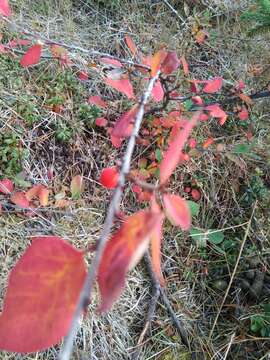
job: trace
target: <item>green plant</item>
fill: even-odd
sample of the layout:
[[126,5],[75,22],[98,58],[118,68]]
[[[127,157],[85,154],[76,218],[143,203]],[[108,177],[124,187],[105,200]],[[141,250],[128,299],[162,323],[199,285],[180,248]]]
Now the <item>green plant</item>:
[[72,131],[70,127],[64,122],[62,121],[58,121],[56,125],[55,135],[56,139],[62,142],[69,142],[72,137]]
[[263,312],[260,314],[252,316],[251,319],[250,330],[254,333],[259,335],[263,337],[270,337],[270,304],[264,304],[263,307]]
[[244,21],[249,22],[254,22],[255,24],[252,28],[248,30],[248,35],[250,36],[254,36],[260,34],[265,33],[270,31],[270,0],[256,0],[256,5],[247,11],[243,13],[241,17]]
[[100,109],[95,106],[91,106],[87,104],[81,104],[78,111],[78,116],[80,120],[84,122],[87,127],[91,127],[95,124],[95,120],[99,117],[100,117],[102,113]]

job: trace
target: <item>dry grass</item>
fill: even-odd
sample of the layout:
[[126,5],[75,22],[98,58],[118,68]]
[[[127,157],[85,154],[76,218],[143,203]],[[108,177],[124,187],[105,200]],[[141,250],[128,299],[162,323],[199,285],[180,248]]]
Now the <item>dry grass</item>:
[[[169,296],[178,317],[184,321],[190,337],[198,339],[197,347],[198,359],[262,359],[267,351],[267,340],[257,339],[249,330],[249,318],[258,311],[260,302],[269,302],[265,296],[250,300],[240,286],[241,275],[245,274],[245,262],[256,255],[260,258],[255,268],[269,270],[269,192],[259,201],[236,277],[212,338],[207,338],[225,292],[214,287],[215,280],[229,281],[239,246],[252,211],[248,204],[243,205],[243,198],[254,174],[269,184],[269,101],[259,101],[252,111],[251,122],[256,137],[255,158],[249,155],[229,156],[225,153],[244,141],[244,128],[234,121],[222,129],[213,123],[204,125],[195,132],[200,141],[211,135],[224,144],[226,149],[218,161],[210,149],[177,170],[171,190],[176,193],[183,193],[183,185],[194,178],[203,195],[200,205],[200,216],[194,219],[194,226],[202,229],[223,229],[227,240],[234,239],[235,250],[230,253],[220,253],[211,243],[201,249],[191,238],[168,225],[165,230],[163,249],[163,265]],[[129,56],[123,42],[124,34],[130,34],[145,53],[153,51],[163,43],[187,57],[193,77],[204,78],[217,75],[223,76],[227,86],[242,78],[250,91],[258,91],[269,74],[269,37],[244,41],[244,29],[239,20],[239,13],[250,1],[186,1],[186,13],[178,0],[170,2],[186,21],[181,22],[163,2],[127,1],[98,1],[84,1],[72,2],[68,0],[39,2],[21,0],[15,2],[17,23],[48,38],[121,56]],[[22,77],[23,85],[9,84],[0,88],[2,98],[5,102],[0,109],[2,132],[15,131],[29,153],[22,163],[27,179],[34,183],[46,183],[46,170],[53,164],[56,174],[52,186],[55,193],[63,191],[63,185],[68,186],[71,177],[78,173],[84,174],[86,185],[85,197],[66,210],[57,211],[50,207],[35,219],[21,218],[10,212],[1,216],[0,249],[1,276],[0,280],[1,300],[4,294],[8,273],[27,245],[31,236],[39,234],[57,234],[69,240],[80,249],[94,243],[99,235],[110,194],[100,188],[97,183],[99,170],[119,159],[120,153],[112,149],[104,132],[91,127],[85,128],[77,114],[78,107],[89,95],[100,94],[112,100],[110,114],[113,118],[129,105],[121,96],[104,88],[101,75],[92,69],[88,85],[66,91],[67,108],[63,116],[73,134],[72,139],[63,144],[55,140],[55,123],[60,119],[49,111],[40,110],[50,90],[40,87],[39,79],[52,71],[57,76],[57,69],[45,60],[39,69],[28,75],[19,69],[14,70],[13,76]],[[129,275],[125,292],[109,314],[101,317],[95,313],[98,297],[96,293],[76,340],[73,359],[130,359],[143,325],[151,290],[149,280],[142,264]],[[191,359],[191,355],[181,343],[162,304],[159,304],[150,332],[143,347],[141,359],[149,360]],[[29,126],[13,104],[22,96],[22,88],[29,95],[34,96],[41,121]],[[197,47],[190,32],[196,18],[209,32],[212,38],[205,46]],[[57,359],[58,348],[54,348],[43,353],[32,355],[18,355],[1,353],[0,359]],[[128,213],[133,213],[139,206],[128,187],[121,207]],[[252,74],[252,66],[259,65],[266,69],[264,74]],[[138,147],[135,159],[144,156],[146,150]],[[78,55],[74,50],[74,56],[78,62]],[[192,3],[200,3],[195,8]],[[85,61],[80,62],[83,69]]]

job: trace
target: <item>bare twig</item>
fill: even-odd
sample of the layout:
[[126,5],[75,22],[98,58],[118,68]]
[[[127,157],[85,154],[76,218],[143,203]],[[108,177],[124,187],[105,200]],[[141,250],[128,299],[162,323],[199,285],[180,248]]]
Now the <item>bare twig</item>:
[[185,21],[180,15],[177,11],[167,0],[163,0],[164,4],[166,4],[175,15],[177,17],[181,20],[184,25]]
[[250,218],[248,222],[244,237],[241,244],[238,255],[229,283],[224,296],[221,303],[216,316],[211,330],[209,336],[210,340],[212,336],[218,320],[223,307],[228,295],[234,279],[239,263],[245,244],[250,230],[251,224],[256,206],[257,205],[257,201],[256,201],[253,207],[252,213]]
[[28,30],[26,30],[13,22],[9,19],[5,17],[4,20],[12,27],[13,31],[15,30],[20,32],[27,36],[27,37],[39,39],[43,41],[45,43],[49,45],[58,45],[64,48],[71,50],[77,51],[88,55],[89,56],[96,57],[100,57],[98,58],[104,57],[116,60],[124,64],[146,69],[146,70],[150,70],[150,67],[146,65],[129,60],[125,59],[106,53],[101,52],[93,49],[87,49],[79,46],[68,44],[41,36],[40,33],[35,33]]
[[160,72],[158,72],[155,76],[150,79],[145,92],[141,98],[132,133],[129,139],[123,160],[121,169],[119,175],[119,180],[118,185],[114,193],[108,209],[107,214],[101,234],[98,242],[95,256],[90,267],[89,268],[87,276],[80,294],[79,298],[69,332],[65,340],[61,351],[59,355],[59,360],[69,360],[72,352],[73,343],[77,333],[82,312],[89,302],[90,297],[98,268],[101,260],[104,249],[110,234],[114,219],[119,207],[123,193],[123,187],[124,187],[127,174],[129,173],[132,155],[135,147],[136,141],[143,118],[145,110],[145,106],[148,101],[155,83],[159,76]]

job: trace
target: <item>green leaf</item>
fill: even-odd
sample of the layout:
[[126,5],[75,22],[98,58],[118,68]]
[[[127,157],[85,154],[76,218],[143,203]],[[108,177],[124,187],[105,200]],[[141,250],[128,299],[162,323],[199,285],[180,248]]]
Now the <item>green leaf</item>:
[[197,216],[199,212],[199,208],[200,208],[199,204],[197,204],[197,203],[190,200],[188,202],[187,200],[191,213],[192,216]]
[[[220,231],[210,230],[210,232],[208,234],[208,238],[209,242],[211,242],[213,244],[217,245],[223,242],[224,238],[224,235],[222,231]],[[214,232],[210,233],[212,232],[211,231],[216,231]]]
[[206,233],[202,230],[196,228],[192,228],[190,231],[190,235],[197,245],[197,246],[201,248],[205,248],[206,247],[206,243],[207,237]]
[[189,111],[191,109],[193,105],[193,103],[191,99],[187,99],[189,100],[186,100],[183,104],[185,108],[185,110]]
[[250,153],[251,147],[251,145],[249,144],[238,144],[234,146],[233,151],[234,153],[239,154],[246,154]]
[[156,149],[155,154],[156,160],[160,163],[162,159],[162,154],[160,149]]

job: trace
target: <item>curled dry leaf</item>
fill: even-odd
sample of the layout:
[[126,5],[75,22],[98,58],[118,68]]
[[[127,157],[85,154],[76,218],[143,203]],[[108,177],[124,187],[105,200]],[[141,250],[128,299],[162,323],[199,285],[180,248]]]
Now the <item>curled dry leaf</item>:
[[165,154],[160,165],[160,183],[161,185],[165,184],[178,164],[184,146],[193,128],[196,124],[200,116],[201,112],[197,111],[190,120],[185,122],[183,129],[178,130],[176,135],[170,144],[168,149]]
[[27,51],[23,56],[20,61],[20,65],[23,67],[28,67],[35,64],[39,63],[41,55],[42,47],[43,46],[39,44],[35,44],[27,50]]
[[73,177],[70,185],[70,189],[72,197],[72,199],[76,200],[79,199],[83,191],[84,187],[83,177],[81,175],[77,175]]
[[91,104],[92,104],[96,106],[101,108],[105,108],[107,107],[107,103],[103,100],[102,99],[100,96],[91,96],[90,98],[89,96],[88,103]]
[[118,231],[112,235],[105,248],[98,271],[98,281],[102,302],[100,306],[100,312],[108,311],[120,295],[123,289],[127,272],[133,268],[140,260],[147,248],[150,240],[150,236],[154,228],[160,219],[162,215],[144,210],[138,212],[133,215],[126,218],[126,220]]
[[14,190],[14,186],[12,181],[8,179],[4,179],[0,181],[0,193],[6,194],[10,194]]
[[187,75],[189,74],[189,66],[184,56],[183,55],[180,59],[180,60],[182,64],[184,74]]
[[177,195],[171,194],[164,194],[163,196],[164,208],[166,216],[167,216],[173,225],[180,226],[182,230],[187,230],[190,228],[191,224],[191,217],[190,208],[187,201],[183,198]]
[[203,92],[213,94],[211,93],[215,93],[221,89],[223,80],[222,77],[217,77],[211,80],[206,81],[206,84],[203,89]]
[[209,114],[213,117],[218,118],[219,120],[220,125],[223,125],[225,122],[227,118],[227,115],[225,111],[221,109],[221,107],[217,104],[212,104],[205,107],[205,110],[209,111]]
[[0,14],[7,17],[11,16],[11,11],[8,0],[0,0]]
[[0,349],[8,351],[26,353],[44,350],[58,343],[68,332],[82,286],[85,280],[86,272],[83,256],[83,252],[77,250],[65,241],[58,237],[39,237],[33,239],[32,245],[26,250],[11,272],[2,312],[0,316]]
[[108,78],[106,78],[105,81],[106,84],[112,87],[125,95],[130,99],[134,99],[135,97],[133,92],[133,88],[131,83],[130,83],[129,79],[125,79],[115,80]]

